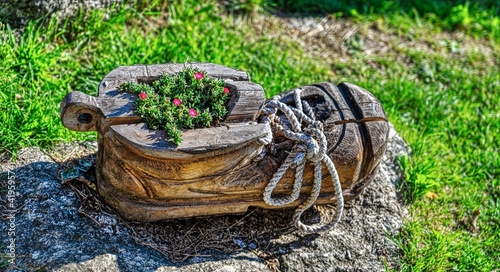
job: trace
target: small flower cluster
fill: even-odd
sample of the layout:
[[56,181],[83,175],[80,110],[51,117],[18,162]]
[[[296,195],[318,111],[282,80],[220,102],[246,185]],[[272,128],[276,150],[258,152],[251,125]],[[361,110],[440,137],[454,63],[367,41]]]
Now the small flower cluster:
[[205,72],[198,69],[184,68],[182,72],[171,75],[164,74],[150,85],[142,83],[135,84],[130,82],[121,85],[119,90],[136,93],[138,96],[136,103],[136,113],[144,119],[150,129],[160,129],[165,130],[169,138],[173,141],[175,145],[179,145],[182,140],[182,135],[181,130],[185,129],[201,127],[209,127],[221,122],[227,113],[225,103],[229,96],[229,89],[225,86],[224,80],[207,77]]

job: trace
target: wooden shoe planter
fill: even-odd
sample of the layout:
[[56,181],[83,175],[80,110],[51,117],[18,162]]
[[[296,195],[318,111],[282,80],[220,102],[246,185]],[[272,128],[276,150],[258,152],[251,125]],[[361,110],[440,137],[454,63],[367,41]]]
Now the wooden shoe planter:
[[[177,73],[183,69],[184,64],[142,65],[119,67],[105,76],[100,85],[98,98],[79,92],[70,92],[61,103],[61,119],[67,128],[78,131],[96,130],[98,134],[97,186],[105,201],[127,219],[148,222],[174,218],[237,213],[243,213],[251,206],[267,208],[295,207],[301,204],[311,191],[314,177],[314,167],[309,163],[305,166],[300,194],[296,200],[281,206],[267,205],[263,198],[264,190],[275,173],[285,160],[294,142],[284,137],[267,122],[262,113],[265,96],[261,86],[250,81],[248,73],[218,65],[206,63],[195,63],[187,65],[206,71],[208,76],[224,79],[230,91],[227,116],[222,126],[183,131],[183,142],[177,147],[166,139],[163,131],[149,130],[141,118],[134,113],[135,94],[118,92],[118,88],[122,83],[131,82],[151,83],[163,73]],[[372,179],[379,161],[385,150],[389,126],[380,102],[367,91],[354,85],[322,83],[301,88],[301,98],[309,103],[316,117],[322,124],[328,145],[326,153],[334,164],[340,180],[344,200],[354,199]],[[316,204],[336,203],[336,198],[328,170],[323,165],[322,172],[323,183]],[[273,197],[287,196],[291,194],[295,178],[295,170],[288,169],[272,192]],[[286,104],[294,106],[294,91],[288,91],[275,98]],[[276,115],[286,127],[287,120],[282,113]]]

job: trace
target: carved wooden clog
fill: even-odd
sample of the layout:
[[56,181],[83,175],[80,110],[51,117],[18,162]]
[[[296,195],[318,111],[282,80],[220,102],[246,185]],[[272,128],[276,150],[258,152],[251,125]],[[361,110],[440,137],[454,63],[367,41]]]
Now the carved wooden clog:
[[[177,147],[167,140],[163,131],[149,130],[143,120],[134,113],[134,101],[138,98],[134,94],[118,92],[117,88],[124,82],[151,82],[164,73],[179,73],[185,64],[143,65],[120,67],[110,72],[100,84],[98,98],[79,92],[69,93],[61,103],[61,117],[64,125],[70,129],[80,131],[96,130],[98,134],[97,184],[99,194],[126,219],[148,222],[166,219],[219,214],[243,213],[251,206],[274,208],[263,200],[263,192],[276,171],[286,158],[293,143],[276,132],[265,119],[262,111],[265,98],[262,87],[250,81],[247,73],[218,65],[206,63],[193,63],[188,65],[206,71],[207,75],[224,79],[230,91],[229,112],[223,126],[183,131],[183,143]],[[302,87],[300,97],[309,103],[317,120],[321,122],[328,146],[326,154],[333,161],[340,180],[344,199],[349,200],[357,196],[372,179],[385,148],[389,127],[386,116],[380,102],[367,91],[357,86],[345,83],[338,86],[328,83]],[[304,170],[301,194],[296,200],[282,207],[294,207],[302,203],[311,189],[314,173],[312,165],[307,164]],[[323,184],[316,204],[335,203],[333,184],[328,182],[329,172],[323,167]],[[294,171],[290,168],[273,190],[273,196],[285,196],[291,193],[295,176]],[[294,107],[294,91],[288,91],[274,99]],[[283,123],[288,123],[287,118],[278,114]]]

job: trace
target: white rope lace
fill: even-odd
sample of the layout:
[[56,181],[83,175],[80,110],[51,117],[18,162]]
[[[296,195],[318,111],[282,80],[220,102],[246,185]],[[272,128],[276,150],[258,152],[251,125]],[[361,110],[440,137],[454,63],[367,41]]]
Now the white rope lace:
[[[294,141],[294,145],[285,161],[283,162],[266,187],[264,191],[263,196],[265,203],[272,206],[282,206],[293,202],[298,199],[302,185],[304,168],[307,162],[311,162],[314,166],[314,178],[311,192],[307,199],[296,208],[293,218],[294,223],[297,228],[308,233],[320,231],[330,227],[334,227],[340,220],[343,212],[344,204],[341,187],[338,175],[334,165],[330,158],[326,153],[327,149],[327,141],[323,131],[323,127],[322,123],[316,120],[313,110],[306,101],[302,101],[300,97],[301,89],[294,90],[294,99],[296,107],[289,106],[279,101],[277,96],[264,104],[263,112],[272,128],[282,133],[284,137]],[[320,223],[309,225],[302,223],[301,218],[303,212],[312,206],[316,201],[320,193],[322,182],[322,163],[324,163],[331,176],[336,197],[337,209],[333,220],[323,216]],[[289,168],[295,169],[295,177],[292,192],[288,197],[273,198],[272,193],[281,179]],[[281,122],[280,118],[275,114],[280,110],[286,117],[291,127]]]

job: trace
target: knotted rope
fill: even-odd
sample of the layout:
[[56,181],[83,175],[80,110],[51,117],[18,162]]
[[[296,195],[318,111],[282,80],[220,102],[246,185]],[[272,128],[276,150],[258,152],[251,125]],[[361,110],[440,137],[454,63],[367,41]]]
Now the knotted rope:
[[[266,204],[273,206],[282,206],[294,202],[299,197],[302,185],[304,168],[307,162],[311,162],[314,166],[314,178],[311,192],[307,199],[296,208],[293,218],[294,223],[297,228],[307,233],[320,231],[334,226],[339,222],[343,212],[344,204],[341,187],[338,175],[334,165],[330,158],[326,153],[327,149],[327,141],[323,131],[323,127],[322,123],[316,120],[313,110],[308,103],[300,98],[301,89],[294,90],[294,99],[296,107],[289,106],[281,102],[275,97],[269,101],[264,106],[263,111],[266,121],[269,122],[272,128],[282,133],[285,137],[295,142],[288,156],[274,175],[264,190],[263,197]],[[309,225],[302,223],[301,218],[303,212],[312,206],[319,196],[322,184],[322,164],[324,163],[331,176],[337,200],[337,209],[333,220],[323,217],[320,223]],[[295,178],[292,192],[288,197],[273,198],[272,193],[279,182],[289,168],[295,169]],[[276,114],[280,110],[289,121],[290,125],[284,124]]]

